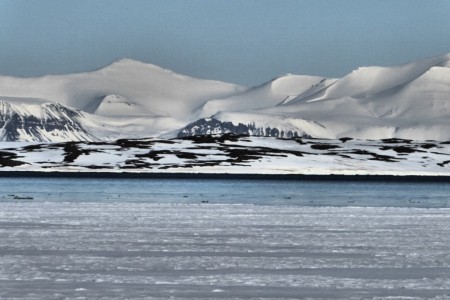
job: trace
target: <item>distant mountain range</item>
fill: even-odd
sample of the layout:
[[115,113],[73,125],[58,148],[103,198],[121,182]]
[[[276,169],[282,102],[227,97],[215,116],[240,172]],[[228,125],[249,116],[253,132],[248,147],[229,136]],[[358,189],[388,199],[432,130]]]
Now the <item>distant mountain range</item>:
[[303,136],[335,139],[345,137],[368,139],[400,138],[419,140],[450,140],[450,53],[393,67],[362,67],[339,79],[287,74],[251,88],[223,82],[198,79],[178,74],[153,65],[127,59],[117,61],[101,69],[92,72],[34,78],[19,78],[0,76],[0,139],[6,141],[83,141],[110,140],[120,138],[138,138],[154,136],[177,137],[229,132],[262,136],[288,137]]

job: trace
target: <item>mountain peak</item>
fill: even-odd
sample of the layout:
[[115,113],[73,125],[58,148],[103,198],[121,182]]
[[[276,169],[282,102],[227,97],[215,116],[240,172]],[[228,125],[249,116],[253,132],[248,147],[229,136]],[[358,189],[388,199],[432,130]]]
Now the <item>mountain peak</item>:
[[128,58],[122,58],[113,61],[109,64],[104,67],[97,69],[99,70],[118,69],[122,70],[127,69],[150,69],[164,71],[166,72],[173,73],[172,71],[163,68],[153,64],[147,63],[141,61]]

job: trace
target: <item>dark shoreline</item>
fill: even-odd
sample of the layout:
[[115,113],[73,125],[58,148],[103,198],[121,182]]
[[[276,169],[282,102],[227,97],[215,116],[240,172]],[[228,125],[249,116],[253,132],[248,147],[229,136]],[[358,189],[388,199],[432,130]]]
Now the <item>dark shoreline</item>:
[[406,182],[443,183],[450,183],[450,176],[432,176],[410,175],[400,176],[402,175],[338,175],[334,174],[330,175],[315,175],[293,174],[238,174],[216,173],[154,173],[112,172],[50,172],[28,171],[0,171],[0,177],[17,177],[46,178],[83,178],[128,179],[165,179],[222,180],[226,179],[235,180],[286,180],[309,181],[330,181],[383,182]]

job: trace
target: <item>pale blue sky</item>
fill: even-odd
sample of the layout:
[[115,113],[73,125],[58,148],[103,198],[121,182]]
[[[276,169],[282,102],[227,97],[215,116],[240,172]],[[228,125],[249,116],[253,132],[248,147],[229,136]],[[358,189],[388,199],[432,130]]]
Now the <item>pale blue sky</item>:
[[450,1],[446,0],[233,0],[0,0],[0,74],[18,76],[33,76],[85,71],[101,67],[116,59],[127,57],[158,65],[185,74],[202,78],[222,80],[247,85],[254,85],[286,73],[339,77],[360,66],[375,65],[391,65],[440,54],[450,52]]

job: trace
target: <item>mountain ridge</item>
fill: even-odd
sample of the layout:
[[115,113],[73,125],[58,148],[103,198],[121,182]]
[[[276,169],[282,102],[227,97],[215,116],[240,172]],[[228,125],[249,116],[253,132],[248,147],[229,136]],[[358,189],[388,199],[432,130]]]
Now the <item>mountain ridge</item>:
[[[0,76],[0,100],[12,104],[16,115],[20,117],[23,109],[31,109],[27,117],[33,116],[41,128],[45,128],[45,120],[41,115],[49,112],[40,106],[44,103],[54,103],[81,114],[73,123],[84,133],[76,138],[111,139],[125,137],[140,137],[155,136],[176,137],[179,132],[201,134],[207,134],[213,127],[215,133],[226,133],[239,127],[239,135],[246,125],[250,134],[280,136],[282,132],[296,132],[298,136],[308,136],[320,138],[340,138],[346,136],[364,139],[397,138],[450,140],[450,53],[445,54],[390,67],[361,67],[340,78],[287,74],[250,88],[218,81],[199,79],[176,73],[158,66],[126,58],[114,61],[102,68],[89,72],[61,75],[50,75],[32,78],[19,78]],[[69,123],[68,115],[79,116],[75,113],[56,117]],[[2,112],[2,118],[6,123],[12,115]],[[52,139],[52,134],[42,133],[47,141]],[[16,137],[20,140],[23,135],[9,134],[9,138]],[[63,135],[57,133],[55,140],[59,140]],[[30,135],[25,139],[34,139]]]
[[38,104],[12,104],[8,102],[0,100],[0,140],[9,141],[43,141],[47,142],[60,141],[94,141],[99,140],[84,128],[83,121],[84,117],[83,113],[79,111],[60,104],[46,102]]

